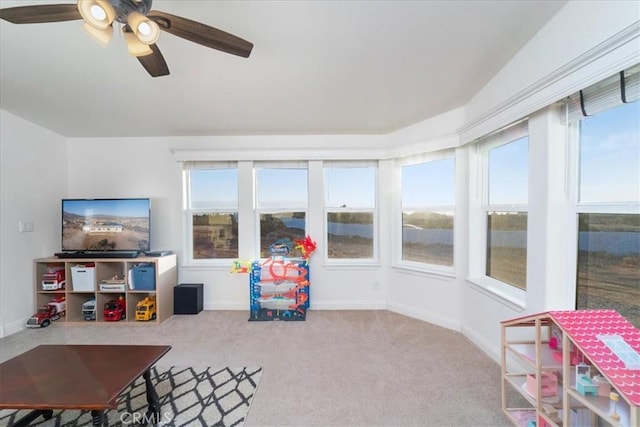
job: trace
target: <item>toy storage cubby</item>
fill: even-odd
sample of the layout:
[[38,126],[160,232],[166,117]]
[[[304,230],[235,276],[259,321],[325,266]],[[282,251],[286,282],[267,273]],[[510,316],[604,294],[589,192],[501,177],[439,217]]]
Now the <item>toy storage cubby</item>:
[[59,289],[51,290],[43,290],[43,281],[47,273],[52,269],[65,269],[66,267],[64,262],[60,262],[56,259],[54,260],[58,262],[40,263],[35,263],[35,269],[36,291],[35,298],[36,310],[47,304],[49,302],[54,299],[65,297],[66,280]]
[[501,362],[502,410],[515,425],[524,427],[599,426],[634,427],[640,425],[640,393],[640,331],[614,310],[572,310],[540,313],[501,322]]
[[[61,259],[53,257],[34,260],[34,273],[36,310],[53,299],[62,297],[66,298],[66,313],[56,322],[101,323],[118,324],[145,323],[158,324],[173,315],[173,289],[177,284],[177,255],[171,254],[160,257],[114,258],[71,258]],[[148,296],[155,296],[157,305],[157,314],[155,320],[135,322],[135,305]],[[104,321],[103,308],[105,303],[120,296],[126,301],[126,318],[119,321]],[[65,272],[65,288],[53,290],[43,290],[42,279],[53,267],[63,267]],[[95,319],[85,320],[82,310],[83,304],[92,299],[96,301]]]

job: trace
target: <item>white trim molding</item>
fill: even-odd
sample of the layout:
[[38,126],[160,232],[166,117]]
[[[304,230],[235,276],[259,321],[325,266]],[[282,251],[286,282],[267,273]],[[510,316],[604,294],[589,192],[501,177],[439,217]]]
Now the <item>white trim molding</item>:
[[520,119],[606,77],[640,62],[640,50],[637,43],[640,38],[640,21],[636,21],[611,37],[607,39],[550,73],[514,94],[499,104],[468,121],[457,131],[460,136],[460,143],[465,144],[483,136],[510,123]]

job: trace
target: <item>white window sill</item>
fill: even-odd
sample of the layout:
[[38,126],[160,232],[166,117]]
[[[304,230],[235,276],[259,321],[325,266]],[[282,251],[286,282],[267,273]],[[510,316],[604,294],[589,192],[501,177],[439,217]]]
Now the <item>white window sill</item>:
[[232,265],[233,260],[229,260],[224,262],[217,261],[201,262],[191,262],[185,261],[181,266],[182,268],[195,271],[199,270],[212,271],[217,271],[224,270],[231,271]]
[[403,263],[401,264],[396,264],[392,266],[393,269],[402,272],[410,274],[419,275],[426,275],[435,277],[456,278],[455,271],[454,267],[449,267],[439,266],[427,264],[418,264],[420,263],[412,264]]
[[516,311],[520,312],[526,309],[526,292],[500,281],[487,276],[479,277],[467,278],[467,282],[475,289],[483,294],[488,296],[508,307]]
[[323,268],[327,270],[350,270],[365,269],[369,270],[374,269],[379,269],[381,266],[381,264],[377,262],[343,262],[345,263],[337,262],[324,262],[322,265]]

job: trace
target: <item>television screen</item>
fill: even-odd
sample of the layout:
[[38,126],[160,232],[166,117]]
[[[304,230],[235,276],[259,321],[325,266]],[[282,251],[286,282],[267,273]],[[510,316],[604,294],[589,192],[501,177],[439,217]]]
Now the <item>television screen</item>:
[[145,198],[129,199],[62,199],[62,251],[120,251],[125,250],[150,251],[150,199]]

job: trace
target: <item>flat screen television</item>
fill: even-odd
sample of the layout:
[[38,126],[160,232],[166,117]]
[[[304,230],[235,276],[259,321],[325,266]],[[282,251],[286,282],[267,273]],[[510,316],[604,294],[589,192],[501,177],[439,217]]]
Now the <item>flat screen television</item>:
[[121,198],[119,199],[62,199],[62,251],[150,251],[150,198]]

